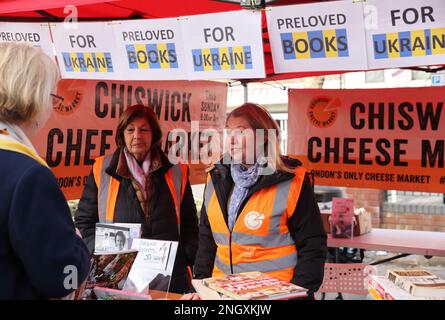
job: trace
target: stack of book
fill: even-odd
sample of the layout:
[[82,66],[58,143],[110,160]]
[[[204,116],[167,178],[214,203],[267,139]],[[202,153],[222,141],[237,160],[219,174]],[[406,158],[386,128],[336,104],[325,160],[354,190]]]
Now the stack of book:
[[379,300],[413,300],[436,299],[445,299],[445,281],[428,271],[420,269],[414,270],[389,270],[386,277],[372,276],[368,277],[368,284],[370,293],[373,298]]
[[225,275],[220,277],[209,278],[201,280],[194,280],[193,284],[197,292],[203,300],[233,299],[236,300],[280,300],[298,298],[307,296],[307,290],[294,284],[286,282],[263,273],[259,272],[246,272],[242,273]]
[[75,299],[84,300],[100,299],[105,300],[150,300],[149,290],[168,293],[170,286],[170,282],[177,250],[178,242],[174,241],[165,241],[150,239],[141,239],[140,224],[96,224],[95,251],[91,258],[91,267],[87,279],[75,293]]

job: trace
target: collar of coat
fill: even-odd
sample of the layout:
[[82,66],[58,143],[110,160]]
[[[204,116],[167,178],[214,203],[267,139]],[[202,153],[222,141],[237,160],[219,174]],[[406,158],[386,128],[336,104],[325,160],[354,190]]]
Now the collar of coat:
[[34,151],[30,148],[23,144],[19,142],[14,140],[4,139],[0,136],[0,149],[11,151],[23,154],[35,160],[42,165],[48,167],[47,163]]
[[[228,222],[228,213],[227,206],[230,192],[233,187],[234,182],[231,176],[230,165],[221,163],[229,163],[226,154],[220,163],[212,165],[210,173],[216,195],[224,216],[226,223]],[[255,185],[250,188],[246,197],[241,204],[237,214],[238,217],[245,204],[251,196],[253,194],[263,188],[266,188],[291,179],[296,175],[288,172],[278,171],[270,175],[264,175],[259,178]],[[301,166],[301,162],[299,160],[287,157],[282,157],[283,162],[292,168]]]
[[[105,169],[106,173],[115,178],[119,180],[123,178],[130,178],[130,174],[128,170],[122,148],[118,148],[113,154],[109,166]],[[159,147],[155,147],[151,152],[151,160],[150,173],[155,172],[155,171],[160,173],[165,174],[172,165]]]
[[[212,181],[217,182],[217,180],[222,180],[230,183],[230,188],[232,187],[233,181],[232,176],[231,178],[230,164],[221,164],[224,163],[230,163],[230,158],[229,160],[226,155],[221,159],[220,163],[213,164],[208,168],[212,178]],[[256,191],[262,188],[264,188],[292,179],[295,175],[292,173],[280,171],[276,171],[276,172],[270,175],[263,175],[252,188],[252,189]],[[284,156],[283,155],[282,159],[285,164],[292,168],[295,168],[303,164],[297,159]]]

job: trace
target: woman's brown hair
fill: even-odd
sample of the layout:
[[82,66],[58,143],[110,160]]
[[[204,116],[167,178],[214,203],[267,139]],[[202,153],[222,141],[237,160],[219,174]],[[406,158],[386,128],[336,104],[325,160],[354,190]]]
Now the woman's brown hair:
[[240,117],[244,119],[248,122],[250,126],[253,130],[260,129],[265,130],[265,150],[268,150],[268,145],[270,142],[267,138],[268,134],[267,131],[271,129],[275,132],[275,143],[274,150],[272,150],[273,155],[267,155],[268,157],[272,156],[273,157],[272,161],[276,170],[281,171],[293,173],[294,171],[284,163],[282,159],[282,155],[280,147],[281,135],[281,131],[276,121],[272,117],[268,111],[263,107],[259,105],[252,103],[246,103],[238,107],[231,111],[227,117],[227,121],[232,117]]
[[152,109],[148,107],[141,105],[134,105],[127,108],[120,116],[115,138],[116,144],[119,148],[125,146],[124,133],[125,128],[133,121],[141,118],[147,120],[148,123],[152,132],[151,150],[155,147],[160,146],[162,137],[162,131],[158,120],[156,115]]

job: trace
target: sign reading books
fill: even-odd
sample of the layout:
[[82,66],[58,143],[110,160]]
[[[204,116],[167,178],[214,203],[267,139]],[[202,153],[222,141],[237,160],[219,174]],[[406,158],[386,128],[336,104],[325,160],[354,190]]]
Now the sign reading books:
[[62,78],[69,79],[126,79],[124,74],[119,70],[120,63],[118,62],[117,51],[114,39],[110,39],[110,35],[114,34],[111,23],[95,22],[93,23],[78,23],[78,29],[69,29],[65,28],[63,23],[50,24],[56,50]]
[[353,3],[349,1],[336,1],[334,2],[272,7],[268,9],[267,14],[268,29],[270,39],[275,73],[307,71],[336,70],[363,70],[367,68],[365,44],[363,40],[365,36],[362,7],[362,3]]
[[298,157],[306,168],[313,170],[314,176],[318,184],[361,188],[365,187],[390,190],[406,190],[445,193],[445,137],[445,115],[443,89],[434,87],[418,88],[339,90],[301,89],[289,90],[289,125],[288,152]]
[[332,198],[332,213],[330,218],[331,230],[332,237],[337,238],[353,238],[354,232],[355,217],[354,216],[354,199],[338,198]]
[[53,57],[54,55],[50,36],[49,25],[46,23],[20,23],[0,22],[0,43],[5,42],[26,43],[35,47],[42,49],[48,56]]
[[167,241],[144,239],[133,239],[132,249],[137,250],[138,254],[135,260],[123,289],[127,291],[132,291],[140,293],[147,293],[151,290],[156,290],[165,292],[169,291],[170,282],[177,250],[178,242],[172,241]]
[[163,19],[133,20],[117,22],[113,22],[118,56],[125,78],[131,80],[187,80],[187,70],[185,66],[185,59],[180,25],[177,18],[174,19]]
[[[441,0],[425,0],[421,1],[415,0],[395,1],[367,0],[364,8],[368,8],[370,23],[366,36],[368,56],[368,65],[369,69],[402,67],[425,65],[443,64],[445,60],[445,2]],[[372,18],[377,23],[372,23]]]
[[162,81],[158,82],[140,81],[135,82],[79,80],[61,80],[58,87],[58,94],[65,99],[57,106],[45,126],[33,140],[33,145],[55,174],[59,184],[67,199],[79,199],[95,158],[101,155],[110,154],[115,151],[115,132],[120,114],[128,107],[135,104],[141,104],[152,108],[158,117],[163,133],[162,149],[167,153],[176,141],[169,132],[181,130],[180,142],[184,144],[183,150],[186,155],[198,155],[195,159],[190,156],[183,161],[190,165],[190,180],[192,184],[205,182],[205,172],[206,164],[200,162],[199,154],[204,148],[206,137],[201,131],[207,128],[222,129],[224,124],[227,94],[227,85],[223,83],[204,81]]
[[189,79],[222,79],[265,78],[265,73],[261,24],[261,13],[244,10],[239,11],[183,17],[181,21]]

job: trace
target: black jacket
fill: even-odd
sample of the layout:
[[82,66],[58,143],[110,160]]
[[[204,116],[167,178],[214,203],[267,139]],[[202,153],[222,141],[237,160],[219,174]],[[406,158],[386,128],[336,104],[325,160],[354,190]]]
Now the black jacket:
[[[116,173],[120,150],[117,150],[113,155],[109,166],[106,172],[120,181],[120,185],[116,204],[114,222],[119,223],[142,223],[142,238],[173,241],[179,241],[178,250],[174,266],[170,291],[180,293],[189,292],[191,288],[190,278],[186,269],[187,265],[193,267],[198,243],[198,221],[192,191],[189,182],[187,183],[181,205],[181,235],[179,237],[176,214],[173,198],[164,176],[167,171],[172,165],[161,151],[162,167],[152,173],[153,185],[153,190],[149,222],[146,220],[130,179],[123,178]],[[81,232],[91,253],[94,249],[95,225],[99,220],[98,215],[97,187],[94,180],[93,171],[89,176],[75,216],[75,225]]]
[[48,169],[29,157],[20,153],[10,151],[0,150],[0,205],[0,299],[38,299],[57,298],[67,295],[75,289],[70,287],[75,285],[74,279],[69,279],[77,273],[77,285],[81,284],[86,277],[90,266],[89,252],[82,240],[76,234],[70,211],[65,198],[58,185],[54,174]]
[[[319,209],[313,191],[312,184],[307,174],[306,175],[298,202],[294,213],[288,221],[288,227],[297,248],[297,261],[292,282],[308,289],[310,294],[318,290],[323,280],[324,270],[324,264],[327,252],[327,238],[323,226]],[[201,210],[200,220],[199,247],[195,262],[194,275],[198,279],[212,276],[217,247],[213,238],[204,204]],[[217,164],[210,173],[217,197],[222,209],[227,224],[228,218],[227,204],[230,192],[234,184],[231,175],[229,165]],[[277,172],[271,175],[262,176],[250,190],[246,198],[241,205],[237,214],[238,217],[251,195],[259,190],[293,178],[294,174],[283,172]],[[283,158],[286,163],[293,167],[301,165],[297,159]]]

